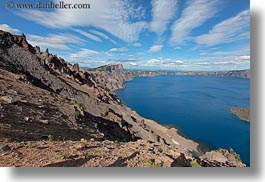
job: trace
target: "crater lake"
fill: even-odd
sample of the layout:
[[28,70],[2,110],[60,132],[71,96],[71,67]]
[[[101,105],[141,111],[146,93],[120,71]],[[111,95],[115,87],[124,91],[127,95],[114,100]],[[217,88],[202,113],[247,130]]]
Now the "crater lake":
[[246,78],[235,78],[207,76],[168,76],[143,77],[136,77],[132,80],[125,83],[125,88],[117,91],[117,95],[126,105],[134,110],[144,117],[154,120],[163,125],[177,128],[181,134],[197,142],[208,146],[212,149],[224,148],[227,149],[231,148],[238,153],[243,161],[249,166],[250,164],[250,123],[241,120],[230,112],[230,107],[250,107],[250,79]]

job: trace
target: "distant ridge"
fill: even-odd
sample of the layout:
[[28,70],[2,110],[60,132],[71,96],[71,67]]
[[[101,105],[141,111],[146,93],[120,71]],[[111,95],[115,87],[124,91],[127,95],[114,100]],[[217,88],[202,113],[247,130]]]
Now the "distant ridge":
[[154,71],[138,70],[125,70],[122,64],[118,63],[113,63],[109,64],[93,68],[87,70],[94,71],[102,71],[111,72],[115,71],[116,72],[125,73],[125,72],[129,75],[133,77],[142,76],[147,76],[166,75],[174,75],[179,76],[177,75],[197,76],[221,76],[226,77],[245,78],[250,78],[250,69],[243,70],[239,70],[219,71],[178,71],[158,70]]
[[89,70],[96,71],[105,71],[109,72],[116,71],[124,71],[124,68],[122,64],[118,64],[113,63],[105,65],[95,68]]
[[179,76],[183,75],[190,76],[219,76],[226,77],[245,78],[250,78],[250,70],[248,69],[246,70],[240,70],[222,71],[216,71],[212,72],[208,71],[201,71],[197,72],[193,71],[182,71],[184,72],[176,71],[141,71],[137,70],[129,71],[132,75],[133,76],[147,76],[166,75],[174,75]]

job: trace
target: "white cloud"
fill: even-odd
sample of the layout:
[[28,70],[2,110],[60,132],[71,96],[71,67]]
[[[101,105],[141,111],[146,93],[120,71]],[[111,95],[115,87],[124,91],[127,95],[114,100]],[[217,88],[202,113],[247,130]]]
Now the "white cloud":
[[210,65],[210,62],[196,62],[192,64],[196,65],[200,65],[205,66]]
[[[129,3],[128,1],[118,0],[113,1],[105,0],[90,0],[89,3],[92,7],[89,9],[57,9],[54,11],[27,10],[23,10],[17,13],[20,16],[37,23],[47,27],[64,29],[65,28],[80,26],[83,27],[87,27],[92,26],[106,31],[124,41],[129,42],[133,42],[138,40],[139,35],[143,29],[147,27],[147,23],[141,20],[143,12],[143,8],[139,7],[134,3]],[[75,0],[65,0],[64,3],[69,3],[73,4],[77,3],[88,3],[87,1]],[[132,23],[131,19],[138,20]],[[61,0],[56,0],[57,4]]]
[[98,42],[102,42],[102,40],[98,37],[94,35],[79,29],[73,29],[73,31],[77,32],[86,37],[90,39]]
[[238,55],[236,56],[244,54],[248,54],[250,53],[250,49],[248,48],[243,48],[245,49],[241,49],[229,51],[221,51],[213,52],[212,55],[221,56],[225,56]]
[[204,45],[210,46],[223,43],[232,42],[237,40],[250,38],[249,29],[248,31],[250,24],[250,14],[249,10],[246,10],[241,12],[237,15],[231,18],[225,20],[214,26],[209,32],[209,33],[201,35],[195,38],[196,43]]
[[167,29],[170,22],[176,13],[177,9],[177,0],[153,0],[152,3],[152,13],[153,19],[151,23],[150,24],[150,30],[160,35],[164,33]]
[[132,44],[134,47],[141,47],[143,45],[140,43],[136,43]]
[[171,27],[172,33],[170,40],[171,45],[181,44],[190,39],[190,34],[192,30],[202,25],[203,24],[209,19],[215,16],[219,8],[218,5],[218,1],[216,0],[190,0],[186,2],[187,6],[183,11],[181,16],[178,20],[174,22],[173,26]]
[[248,55],[243,55],[239,56],[230,56],[223,58],[230,61],[234,63],[240,62],[244,63],[242,62],[249,62],[250,60],[250,56]]
[[183,65],[184,63],[184,61],[180,60],[176,60],[174,61],[170,61],[169,63],[177,65]]
[[111,57],[116,56],[111,52],[106,51],[105,53],[104,51],[104,55],[108,56],[106,57]]
[[150,48],[148,51],[148,52],[153,53],[154,52],[158,52],[162,50],[163,46],[164,45],[155,45],[151,47]]
[[158,57],[160,58],[153,58],[146,61],[142,61],[141,64],[139,62],[138,65],[141,65],[147,67],[173,67],[171,66],[176,67],[181,66],[185,64],[186,63],[182,60],[173,60],[168,58],[164,58]]
[[124,52],[129,50],[125,47],[121,47],[123,48],[112,48],[108,51],[113,52]]
[[79,58],[81,59],[73,58],[75,59],[68,58],[68,61],[69,59],[71,64],[77,63],[82,67],[86,67],[93,68],[108,64],[108,61],[102,60],[96,60],[92,59],[94,60],[87,58]]
[[106,40],[108,40],[114,44],[116,44],[118,43],[103,33],[95,30],[90,30],[90,32]]
[[220,62],[213,62],[212,65],[231,65],[235,63],[228,61],[222,61]]
[[131,62],[132,63],[140,62],[140,60],[138,59],[131,58],[128,58],[124,59],[110,59],[108,60],[116,63],[119,63],[126,64]]
[[20,30],[13,28],[6,24],[0,24],[0,30],[1,30],[12,33],[13,34],[21,33],[20,32]]
[[238,60],[250,60],[250,56],[240,56],[239,55]]
[[28,42],[34,46],[38,46],[42,48],[51,48],[59,50],[67,50],[72,49],[66,44],[78,44],[82,42],[82,40],[78,37],[74,36],[70,34],[51,34],[47,36],[29,35],[27,37]]
[[[159,57],[146,60],[137,61],[137,66],[142,67],[158,68],[167,70],[168,69],[188,70],[201,71],[205,70],[206,71],[212,71],[217,70],[221,71],[226,70],[236,70],[249,69],[250,61],[250,56],[246,55],[242,55],[238,56],[229,56],[225,57],[221,56],[217,57],[203,57],[196,59],[177,59],[165,58]],[[129,65],[132,66],[134,65]]]
[[173,49],[176,50],[181,49],[181,47],[179,46],[177,46]]
[[134,62],[129,62],[129,65],[134,66],[138,66],[138,64]]
[[156,66],[161,65],[162,61],[162,59],[154,58],[151,59],[146,61],[147,62],[142,63],[142,65],[148,67],[152,66]]
[[201,66],[201,68],[206,69],[210,68],[211,69],[216,70],[220,69],[227,70],[231,70],[233,69],[229,66],[239,67],[238,68],[242,67],[242,69],[244,69],[243,66],[249,68],[250,64],[250,56],[246,55],[242,55],[240,56],[230,56],[222,57],[224,56],[218,57],[204,57],[197,60],[193,60],[190,64],[192,66]]
[[82,50],[78,52],[73,54],[70,54],[70,58],[87,58],[92,55],[94,55],[100,53],[94,50],[86,49],[80,49]]

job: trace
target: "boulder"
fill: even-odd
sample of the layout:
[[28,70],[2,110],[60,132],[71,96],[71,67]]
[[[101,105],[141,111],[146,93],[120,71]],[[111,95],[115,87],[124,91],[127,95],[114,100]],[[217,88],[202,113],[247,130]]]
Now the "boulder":
[[41,119],[37,121],[40,122],[40,123],[48,125],[50,123],[48,122],[50,121]]
[[186,154],[181,153],[179,157],[173,161],[173,164],[172,162],[171,167],[190,167],[190,160],[187,159],[185,155]]
[[1,98],[0,96],[0,100],[8,104],[11,104],[16,102],[18,101],[14,98],[10,96],[2,96]]
[[86,147],[86,145],[82,143],[76,145],[73,147],[77,150],[84,150]]

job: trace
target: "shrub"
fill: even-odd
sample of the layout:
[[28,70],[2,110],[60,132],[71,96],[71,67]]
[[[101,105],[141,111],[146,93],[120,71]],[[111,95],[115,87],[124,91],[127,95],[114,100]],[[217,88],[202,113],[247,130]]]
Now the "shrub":
[[78,102],[78,106],[83,110],[87,109],[86,108],[85,104],[80,102],[79,104]]
[[143,163],[146,163],[152,166],[154,165],[154,161],[150,159],[148,160],[144,160]]
[[110,92],[110,89],[107,87],[105,87],[105,90],[108,92]]
[[157,163],[153,166],[156,167],[162,167],[162,163]]
[[194,160],[190,162],[190,166],[193,167],[201,167],[201,165],[199,164]]
[[75,117],[77,118],[81,116],[81,111],[77,110],[75,113]]
[[72,156],[68,153],[66,152],[62,152],[64,153],[61,153],[61,157],[64,159],[68,159]]
[[31,148],[31,149],[36,147],[31,143],[29,144],[29,148]]
[[235,158],[239,161],[242,161],[239,154],[235,154]]
[[10,139],[8,138],[4,138],[3,141],[4,145],[5,144],[10,142]]

